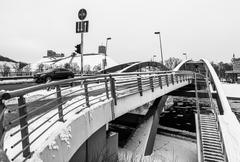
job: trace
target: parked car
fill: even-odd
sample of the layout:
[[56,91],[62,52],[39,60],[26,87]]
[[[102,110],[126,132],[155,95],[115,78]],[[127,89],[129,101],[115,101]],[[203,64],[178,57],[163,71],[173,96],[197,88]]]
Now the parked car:
[[34,77],[33,77],[36,83],[40,83],[49,82],[53,80],[67,79],[72,78],[74,77],[74,73],[71,71],[67,69],[61,68],[57,68],[53,69],[47,70],[46,71],[38,73],[35,74]]

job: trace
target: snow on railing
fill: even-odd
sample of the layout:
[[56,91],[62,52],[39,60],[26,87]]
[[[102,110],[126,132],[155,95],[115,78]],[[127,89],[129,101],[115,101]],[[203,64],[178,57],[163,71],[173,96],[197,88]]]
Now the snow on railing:
[[[86,76],[48,83],[17,90],[6,92],[0,92],[0,132],[2,144],[0,148],[5,149],[9,158],[13,161],[19,158],[23,160],[29,159],[34,152],[30,147],[36,146],[37,141],[41,141],[41,138],[49,136],[47,132],[50,128],[57,127],[59,123],[65,122],[69,116],[74,113],[78,113],[91,106],[112,98],[116,106],[117,100],[122,97],[139,93],[142,97],[143,92],[149,90],[153,92],[155,88],[160,87],[162,90],[164,86],[168,86],[180,83],[187,80],[190,83],[193,78],[193,72],[183,72],[159,71],[157,72],[137,72],[117,74],[105,74],[94,76]],[[7,133],[5,137],[3,133]]]

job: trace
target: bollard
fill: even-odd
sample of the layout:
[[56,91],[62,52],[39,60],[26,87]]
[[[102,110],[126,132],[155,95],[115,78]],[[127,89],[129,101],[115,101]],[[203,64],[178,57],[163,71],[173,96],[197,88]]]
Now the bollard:
[[[27,116],[25,116],[27,114],[27,108],[28,107],[24,106],[18,109],[19,113],[20,120],[21,136],[22,139],[25,138],[22,142],[22,149],[24,149],[23,153],[23,157],[28,157],[30,154],[30,149],[28,131],[28,127]],[[22,96],[20,96],[18,100],[18,106],[21,106],[26,104],[25,98]],[[23,115],[25,117],[21,118]]]
[[138,90],[140,94],[140,96],[143,96],[142,87],[142,80],[140,76],[138,75],[137,81],[138,85]]
[[63,115],[62,100],[61,90],[59,85],[57,85],[56,88],[57,95],[58,101],[57,99],[58,105],[58,111],[59,117],[59,121],[64,122]]
[[90,107],[89,100],[88,86],[87,82],[86,81],[85,79],[84,82],[84,86],[85,94],[86,106],[89,107]]

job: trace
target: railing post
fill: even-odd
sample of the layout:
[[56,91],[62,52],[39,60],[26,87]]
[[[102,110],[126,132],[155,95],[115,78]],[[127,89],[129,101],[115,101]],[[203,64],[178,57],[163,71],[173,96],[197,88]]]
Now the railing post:
[[[21,134],[21,138],[25,140],[22,141],[22,149],[24,149],[23,153],[23,157],[28,157],[30,154],[30,149],[28,132],[28,128],[27,115],[26,116],[27,112],[27,108],[28,107],[24,106],[18,109],[19,113],[20,121]],[[25,98],[22,96],[20,96],[18,100],[18,106],[21,106],[26,104]],[[23,116],[25,117],[22,117]]]
[[171,75],[171,81],[174,86],[174,77],[172,73]]
[[166,83],[168,87],[169,85],[168,75],[166,73],[165,78],[166,76]]
[[0,161],[3,162],[10,162],[10,161],[7,156],[5,151],[1,148],[0,151]]
[[85,79],[83,84],[84,84],[85,98],[86,102],[86,106],[89,107],[90,107],[89,100],[88,86],[87,82],[86,81]]
[[176,80],[177,85],[179,83],[178,76],[179,78],[178,74],[175,74]]
[[111,95],[114,101],[114,104],[117,105],[116,91],[115,86],[115,80],[116,79],[112,78],[111,74],[109,77],[110,77],[110,83],[111,91]]
[[5,131],[4,128],[3,124],[4,116],[4,112],[5,106],[3,102],[2,101],[1,99],[0,101],[0,139],[1,143],[0,144],[0,148],[4,149],[3,148],[3,144],[4,132]]
[[143,96],[143,94],[142,90],[143,92],[142,87],[142,80],[140,75],[138,75],[137,80],[138,86],[138,90],[140,94],[140,96]]
[[150,83],[150,87],[153,93],[154,91],[153,78],[153,76],[150,76],[149,79]]
[[57,95],[58,101],[57,99],[59,106],[58,104],[58,109],[59,121],[64,122],[63,115],[62,101],[62,97],[61,92],[60,85],[57,85],[56,87]]
[[105,79],[105,84],[106,96],[108,100],[109,98],[109,93],[108,84],[108,80],[106,76]]
[[162,89],[162,82],[161,75],[159,75],[158,78],[160,88]]

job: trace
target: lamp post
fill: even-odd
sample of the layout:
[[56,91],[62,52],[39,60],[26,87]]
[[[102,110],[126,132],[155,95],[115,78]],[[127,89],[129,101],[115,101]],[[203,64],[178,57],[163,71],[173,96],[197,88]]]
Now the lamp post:
[[187,61],[187,53],[183,53],[183,55],[185,55]]
[[152,61],[154,62],[154,57],[155,59],[156,55],[153,55],[153,57]]
[[155,32],[153,33],[159,35],[160,47],[161,56],[162,64],[164,64],[163,61],[163,54],[162,49],[161,36],[160,32]]
[[[183,55],[185,55],[187,61],[187,53],[183,53]],[[183,70],[186,70],[186,61],[184,64],[185,69]]]
[[105,51],[105,55],[103,65],[103,70],[105,70],[105,66],[107,66],[107,62],[106,58],[107,54],[107,49],[108,41],[111,40],[111,37],[107,37],[109,38],[106,38],[106,44],[105,49],[106,47]]

